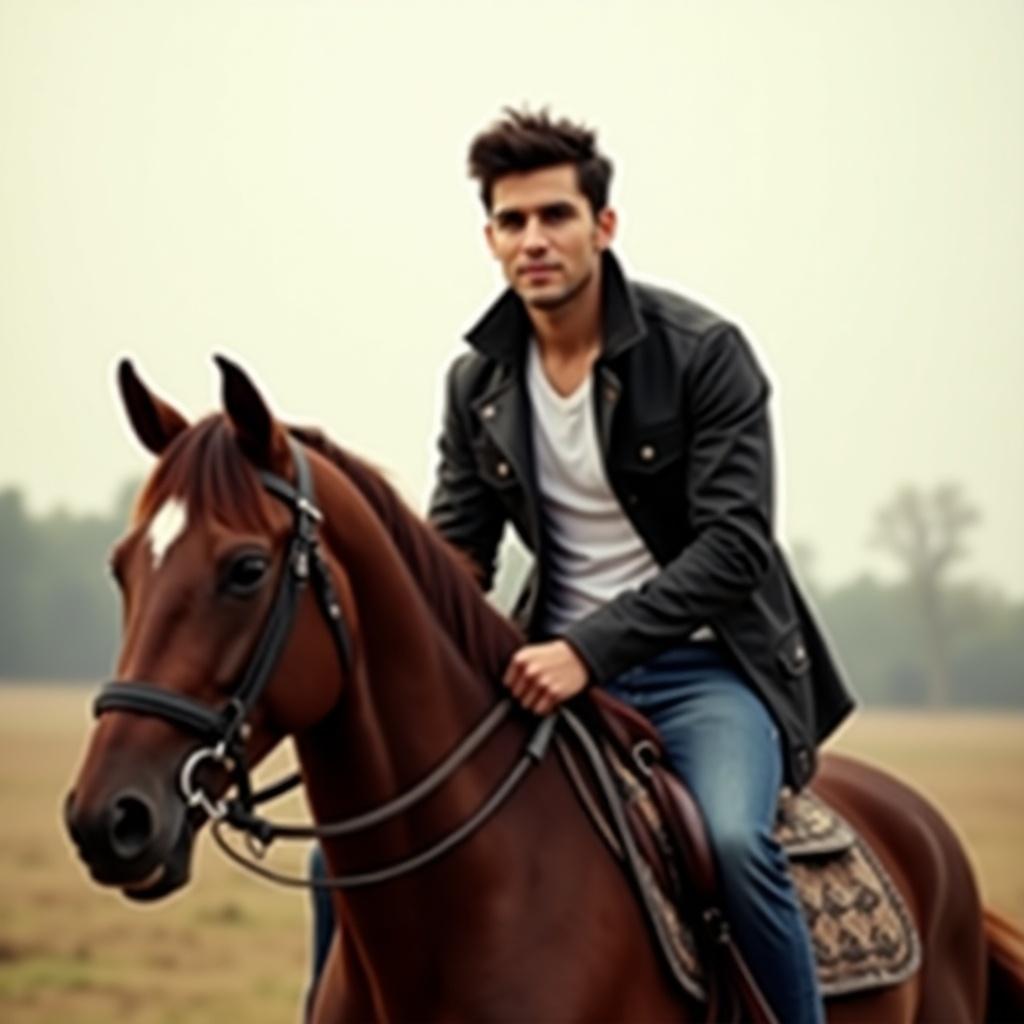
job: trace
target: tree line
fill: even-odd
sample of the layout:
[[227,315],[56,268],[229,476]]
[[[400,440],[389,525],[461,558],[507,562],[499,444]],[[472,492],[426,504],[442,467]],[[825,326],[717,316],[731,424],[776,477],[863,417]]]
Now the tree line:
[[[793,545],[794,561],[859,696],[867,705],[1024,707],[1024,601],[1012,601],[996,588],[981,582],[954,582],[949,571],[968,551],[968,537],[981,518],[958,486],[946,484],[929,491],[905,486],[877,511],[870,536],[900,567],[896,582],[884,582],[869,573],[830,589],[816,581],[813,551],[807,544]],[[125,527],[135,484],[124,486],[107,515],[76,515],[63,510],[40,516],[30,514],[19,489],[0,490],[0,679],[43,680],[101,680],[110,675],[119,636],[119,597],[105,568],[110,547]]]

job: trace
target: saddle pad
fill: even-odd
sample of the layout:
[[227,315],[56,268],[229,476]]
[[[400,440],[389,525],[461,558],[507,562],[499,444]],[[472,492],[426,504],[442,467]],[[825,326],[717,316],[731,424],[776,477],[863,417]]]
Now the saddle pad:
[[[810,932],[822,991],[827,998],[905,981],[920,965],[920,941],[902,896],[869,846],[841,816],[815,795],[806,791],[794,795],[784,792],[778,812],[775,835],[789,856],[791,873]],[[669,939],[659,945],[674,960],[674,973],[690,994],[699,999],[705,998],[704,970],[698,958],[696,941],[690,924],[683,920],[673,899],[658,884],[654,870],[645,864],[640,881],[650,898],[645,901],[661,917],[654,929]],[[632,770],[614,755],[612,759],[626,800],[635,802],[645,821],[666,832],[657,807]]]

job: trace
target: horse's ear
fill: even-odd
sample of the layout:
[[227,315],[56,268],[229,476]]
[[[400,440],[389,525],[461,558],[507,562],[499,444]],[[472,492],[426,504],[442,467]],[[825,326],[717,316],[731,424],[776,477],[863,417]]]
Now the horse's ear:
[[281,459],[287,457],[287,440],[283,429],[274,418],[256,387],[241,368],[223,356],[215,354],[214,359],[222,375],[222,396],[225,412],[235,431],[240,447],[253,462],[265,468],[277,468]]
[[173,439],[188,427],[187,421],[175,409],[152,393],[141,380],[128,359],[122,359],[118,366],[118,379],[119,389],[134,432],[143,445],[156,455],[160,456]]

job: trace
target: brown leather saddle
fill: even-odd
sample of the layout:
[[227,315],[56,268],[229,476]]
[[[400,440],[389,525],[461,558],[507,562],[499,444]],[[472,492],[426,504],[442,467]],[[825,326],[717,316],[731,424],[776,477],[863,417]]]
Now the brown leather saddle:
[[[746,1019],[765,1023],[774,1019],[731,937],[721,907],[714,857],[697,804],[670,767],[657,732],[642,715],[602,691],[594,689],[565,716],[569,726],[556,742],[559,755],[598,831],[627,869],[666,967],[686,995],[705,1004],[707,1020]],[[822,991],[828,997],[901,982],[920,967],[920,941],[901,895],[865,841],[816,794],[783,792],[774,835],[784,848],[812,939]]]

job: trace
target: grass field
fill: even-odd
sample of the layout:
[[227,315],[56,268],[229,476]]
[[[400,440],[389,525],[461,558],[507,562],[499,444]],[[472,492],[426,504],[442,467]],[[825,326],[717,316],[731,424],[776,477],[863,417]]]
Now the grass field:
[[[307,968],[308,918],[304,895],[278,889],[243,874],[225,862],[204,834],[198,848],[193,882],[184,892],[157,906],[139,907],[90,883],[72,851],[61,826],[61,801],[79,762],[90,720],[91,691],[81,688],[4,685],[0,691],[0,1019],[5,1022],[198,1022],[227,1020],[246,1024],[296,1020]],[[1024,715],[934,715],[899,713],[862,713],[840,734],[835,747],[882,765],[914,783],[947,813],[970,849],[988,903],[1024,921]],[[265,769],[274,776],[289,766],[283,751]],[[302,816],[296,798],[279,806],[281,816]],[[302,855],[297,851],[281,863],[297,867]]]

